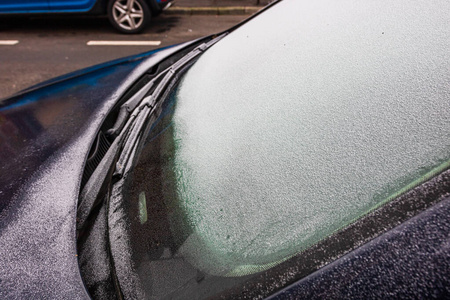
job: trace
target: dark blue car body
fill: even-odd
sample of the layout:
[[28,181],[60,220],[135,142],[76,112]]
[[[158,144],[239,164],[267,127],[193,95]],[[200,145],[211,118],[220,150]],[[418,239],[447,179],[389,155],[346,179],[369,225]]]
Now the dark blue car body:
[[[83,299],[89,298],[78,270],[75,224],[78,190],[83,172],[83,165],[97,131],[104,118],[133,82],[145,74],[157,62],[181,49],[188,44],[181,45],[119,60],[70,74],[39,85],[0,102],[0,130],[1,134],[0,155],[2,163],[0,175],[0,237],[1,241],[0,298],[4,299],[19,298],[36,298]],[[52,181],[54,190],[50,194],[40,188],[33,192],[28,189],[42,179],[46,182]],[[46,180],[40,177],[55,167],[66,174],[61,177]],[[64,159],[65,153],[73,146],[78,158]],[[75,201],[60,201],[68,196]],[[46,112],[58,112],[48,116]]]

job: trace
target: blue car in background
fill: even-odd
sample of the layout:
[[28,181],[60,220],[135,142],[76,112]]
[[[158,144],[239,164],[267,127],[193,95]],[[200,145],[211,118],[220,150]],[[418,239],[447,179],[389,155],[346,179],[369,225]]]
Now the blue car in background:
[[148,24],[152,16],[155,16],[170,5],[171,0],[18,0],[0,0],[0,14],[17,14],[66,13],[108,15],[109,20],[115,29],[123,33],[137,33],[142,31]]

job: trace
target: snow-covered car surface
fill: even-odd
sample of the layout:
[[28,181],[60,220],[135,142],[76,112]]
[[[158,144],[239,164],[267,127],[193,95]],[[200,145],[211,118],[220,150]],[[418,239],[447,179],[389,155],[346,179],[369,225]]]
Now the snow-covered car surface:
[[414,298],[449,297],[448,252],[450,192],[450,53],[449,2],[418,1],[413,5],[407,1],[306,1],[284,0],[276,3],[252,19],[228,31],[188,43],[63,78],[1,102],[2,160],[0,230],[0,295],[5,297],[108,298],[186,299],[223,298],[237,299],[284,298]]

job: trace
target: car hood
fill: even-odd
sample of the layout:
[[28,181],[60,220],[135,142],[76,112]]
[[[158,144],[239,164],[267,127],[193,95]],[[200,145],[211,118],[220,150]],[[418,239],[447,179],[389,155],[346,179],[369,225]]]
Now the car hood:
[[79,273],[76,245],[76,210],[80,184],[86,158],[92,143],[103,121],[115,104],[131,85],[154,65],[170,55],[196,41],[191,42],[104,64],[64,76],[39,85],[0,102],[0,158],[2,162],[0,176],[0,250],[0,298],[72,298],[89,298]]

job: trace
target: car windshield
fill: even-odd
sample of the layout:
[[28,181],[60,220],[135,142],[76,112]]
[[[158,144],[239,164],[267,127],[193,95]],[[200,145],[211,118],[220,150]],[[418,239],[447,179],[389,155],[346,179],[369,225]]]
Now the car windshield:
[[449,43],[443,10],[429,10],[427,0],[412,6],[403,0],[402,17],[391,13],[391,2],[375,2],[344,6],[336,1],[283,1],[230,34],[203,54],[182,78],[165,103],[162,116],[150,131],[124,191],[128,204],[134,264],[148,298],[204,297],[233,286],[296,255],[446,168],[450,159],[449,95],[442,86],[448,85],[448,49],[435,43]]

